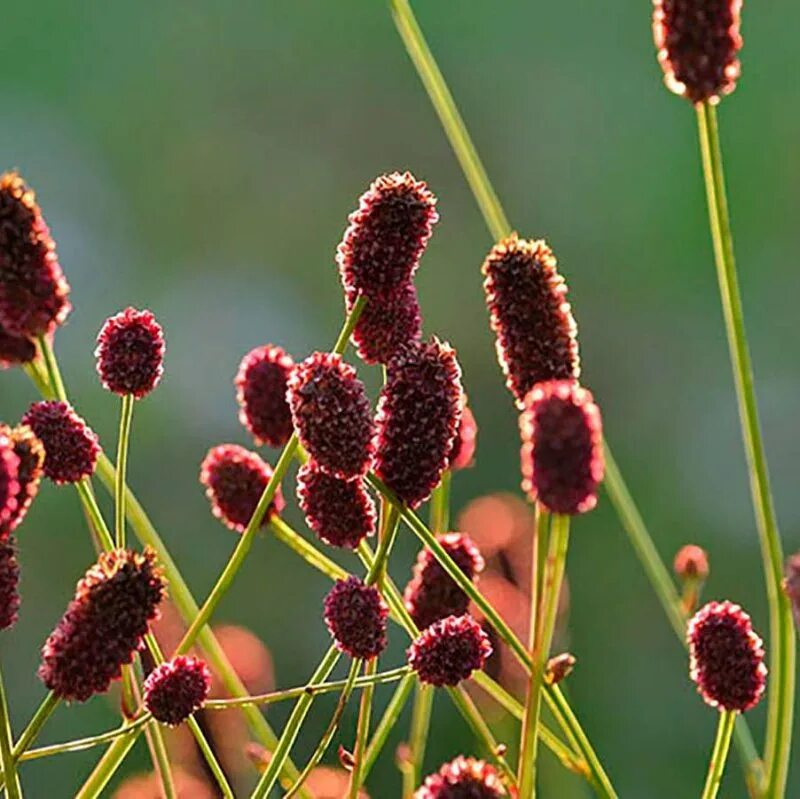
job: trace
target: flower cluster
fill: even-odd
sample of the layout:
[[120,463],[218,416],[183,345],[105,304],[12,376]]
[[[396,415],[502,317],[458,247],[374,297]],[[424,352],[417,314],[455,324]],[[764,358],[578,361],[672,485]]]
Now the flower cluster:
[[21,424],[12,429],[0,425],[0,437],[4,437],[9,441],[14,454],[18,460],[17,465],[15,507],[4,523],[0,521],[0,539],[7,536],[21,524],[38,492],[43,472],[45,453],[42,443],[28,426]]
[[170,726],[177,726],[202,707],[210,691],[211,685],[211,673],[205,662],[195,657],[180,656],[158,666],[148,677],[144,684],[144,705],[157,721]]
[[386,621],[389,611],[376,587],[365,585],[358,577],[350,577],[344,580],[337,581],[327,596],[324,603],[324,616],[325,622],[338,648],[354,658],[370,659],[380,654],[386,648]]

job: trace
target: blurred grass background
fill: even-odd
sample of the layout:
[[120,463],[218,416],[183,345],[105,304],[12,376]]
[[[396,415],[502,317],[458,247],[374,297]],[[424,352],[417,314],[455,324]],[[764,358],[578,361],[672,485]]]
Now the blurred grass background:
[[[439,197],[440,222],[418,275],[426,329],[456,344],[480,430],[477,467],[454,480],[455,509],[482,493],[518,490],[516,417],[497,368],[477,271],[491,240],[382,2],[169,2],[66,4],[49,0],[4,7],[0,135],[3,168],[18,167],[38,192],[73,289],[74,312],[56,342],[73,401],[114,452],[118,406],[93,376],[93,338],[106,316],[129,304],[151,307],[167,330],[169,359],[163,388],[136,409],[129,476],[200,599],[206,595],[236,541],[211,517],[196,474],[207,447],[226,440],[249,443],[237,420],[231,380],[243,352],[264,341],[278,342],[298,357],[332,342],[343,312],[333,254],[355,200],[376,173],[404,167],[425,178]],[[739,600],[766,634],[764,589],[714,274],[692,109],[663,89],[651,39],[647,3],[418,1],[414,5],[514,225],[525,235],[547,238],[559,257],[580,327],[584,378],[602,404],[609,439],[665,559],[687,540],[709,548],[713,572],[706,596]],[[720,112],[741,280],[777,505],[788,552],[800,545],[800,506],[793,500],[800,456],[800,362],[791,343],[797,341],[800,84],[794,80],[800,7],[784,0],[744,8],[743,78]],[[688,682],[686,662],[607,501],[576,524],[569,564],[572,595],[569,642],[580,663],[568,686],[579,714],[624,799],[668,799],[699,794],[716,721]],[[20,730],[44,693],[34,673],[39,649],[92,556],[75,494],[47,485],[20,534],[25,594],[21,621],[0,643],[15,727]],[[256,546],[218,617],[250,628],[271,648],[280,687],[304,682],[327,644],[319,606],[327,584],[267,537]],[[69,797],[100,754],[96,751],[41,761],[22,770],[30,797]],[[98,699],[57,715],[42,740],[59,741],[115,725],[114,709]],[[443,695],[437,703],[427,770],[474,744]],[[13,423],[34,397],[22,372],[0,374],[0,418]],[[399,783],[389,748],[369,782],[373,797],[397,796]],[[297,749],[301,762],[317,740],[331,707],[321,702]],[[583,787],[549,769],[551,796],[586,796]],[[392,571],[404,583],[416,545],[406,533]],[[733,799],[745,796],[734,757],[722,792]],[[147,768],[146,750],[139,746],[124,773]],[[395,630],[391,657],[399,661],[405,641]],[[760,741],[764,707],[749,715]],[[798,795],[800,768],[793,769],[788,796]],[[287,708],[268,714],[279,727]]]

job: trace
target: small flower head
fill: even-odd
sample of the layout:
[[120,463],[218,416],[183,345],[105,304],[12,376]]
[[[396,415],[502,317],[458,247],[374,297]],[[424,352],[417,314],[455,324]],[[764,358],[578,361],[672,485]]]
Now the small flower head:
[[18,590],[19,576],[19,567],[16,556],[16,543],[13,537],[0,539],[0,630],[10,629],[16,623],[20,602]]
[[361,478],[343,480],[320,470],[312,460],[299,470],[297,478],[297,496],[309,527],[321,540],[330,545],[354,550],[366,536],[370,536],[375,532],[376,516],[374,503],[369,495]]
[[738,54],[742,46],[740,27],[741,0],[654,0],[653,30],[659,61],[665,74],[664,83],[674,93],[684,97],[695,105],[706,101],[717,104],[722,96],[733,92],[740,73]]
[[370,659],[380,654],[387,645],[386,624],[388,609],[376,588],[364,584],[359,578],[352,576],[346,579],[337,581],[327,596],[324,603],[324,619],[338,649],[354,658]]
[[0,521],[0,540],[18,527],[24,519],[30,506],[38,491],[43,471],[45,452],[43,444],[27,425],[19,425],[13,429],[5,428],[0,424],[0,435],[5,435],[11,443],[14,453],[18,457],[16,507],[12,514],[4,523]]
[[[200,482],[206,489],[206,495],[211,502],[212,513],[230,529],[240,533],[244,532],[273,473],[272,468],[259,455],[233,443],[213,447],[207,454],[201,465]],[[266,525],[272,517],[282,511],[286,504],[279,486],[261,524]]]
[[139,311],[130,307],[114,316],[107,319],[97,337],[97,347],[95,351],[96,367],[104,388],[121,396],[131,394],[139,400],[150,393],[159,383],[162,377],[165,346],[163,330],[149,310]]
[[43,401],[32,404],[22,419],[22,423],[30,428],[43,444],[45,452],[44,474],[56,484],[73,483],[93,474],[100,449],[97,436],[71,406],[62,401]]
[[202,707],[208,696],[211,686],[211,673],[205,662],[197,657],[179,656],[170,661],[163,663],[151,672],[144,684],[144,705],[157,721],[170,726],[177,726]]
[[676,576],[683,581],[690,580],[699,582],[703,582],[708,578],[709,572],[709,566],[707,554],[701,547],[691,544],[687,544],[678,551],[675,556],[673,566]]
[[295,367],[290,376],[287,395],[295,428],[303,445],[321,470],[345,479],[363,475],[370,467],[373,455],[373,423],[369,400],[363,383],[358,379],[355,369],[342,361],[340,355],[316,352]]
[[[417,626],[422,629],[447,616],[459,616],[466,613],[471,600],[447,573],[430,550],[426,548],[419,553],[413,572],[413,577],[406,587],[404,594],[404,603]],[[438,541],[468,578],[474,581],[483,570],[485,564],[480,552],[468,535],[461,533],[447,533],[436,537]]]
[[492,654],[492,647],[488,637],[479,624],[468,615],[447,617],[435,623],[423,631],[407,650],[408,663],[422,682],[436,686],[454,686],[466,679],[476,670],[482,669],[486,660]]
[[46,686],[60,698],[69,701],[85,701],[94,694],[106,691],[111,681],[120,678],[122,666],[131,663],[135,652],[141,645],[150,624],[158,617],[158,607],[166,592],[166,585],[160,570],[155,563],[155,553],[147,548],[143,554],[121,549],[101,554],[99,559],[78,583],[74,597],[62,618],[43,646],[39,675]]
[[800,629],[800,551],[787,559],[783,584],[784,591],[790,600],[796,624]]
[[529,393],[520,421],[522,441],[521,459],[523,478],[523,488],[531,499],[539,502],[552,512],[572,515],[587,512],[596,506],[598,487],[603,478],[602,427],[600,412],[590,392],[570,380],[558,380],[539,384]]
[[0,428],[0,528],[6,525],[14,516],[18,507],[18,496],[20,488],[18,480],[19,457],[15,454],[12,441],[6,434],[3,428]]
[[497,799],[508,795],[502,783],[501,777],[494,767],[483,761],[469,757],[459,756],[452,761],[443,765],[438,772],[427,777],[422,785],[414,794],[414,799]]
[[0,323],[8,333],[31,337],[50,332],[65,320],[70,310],[68,298],[69,288],[58,261],[53,240],[33,192],[16,172],[8,172],[0,175]]
[[577,379],[581,373],[576,335],[577,329],[567,298],[567,286],[558,271],[556,257],[545,242],[520,239],[514,234],[493,247],[482,266],[486,299],[490,314],[490,324],[496,336],[497,356],[506,378],[506,383],[521,409],[528,393],[536,383],[556,379]]
[[409,173],[394,172],[377,178],[359,200],[359,208],[349,216],[349,225],[337,250],[337,260],[343,284],[348,291],[364,293],[371,297],[392,292],[409,283],[418,265],[438,217],[435,207],[436,199],[424,182],[418,181]]
[[750,618],[738,605],[726,601],[708,603],[695,614],[689,622],[687,632],[690,654],[690,675],[705,702],[711,706],[726,710],[743,712],[752,708],[758,703],[765,689],[767,671],[764,661],[764,649],[760,637],[753,631]]
[[289,439],[293,431],[291,414],[286,397],[289,374],[295,365],[292,359],[282,348],[268,343],[252,350],[242,360],[234,381],[240,421],[250,432],[258,445],[265,444],[272,447],[282,447]]
[[5,329],[0,320],[0,370],[32,362],[36,356],[36,348],[32,339],[26,336],[12,333]]
[[447,344],[434,339],[429,342],[406,347],[389,363],[386,382],[380,396],[377,415],[377,449],[375,472],[412,509],[425,501],[439,482],[446,466],[461,417],[462,405],[461,371],[454,350]]
[[465,401],[462,410],[461,419],[457,429],[449,455],[449,470],[456,471],[473,466],[477,442],[478,427],[473,413]]

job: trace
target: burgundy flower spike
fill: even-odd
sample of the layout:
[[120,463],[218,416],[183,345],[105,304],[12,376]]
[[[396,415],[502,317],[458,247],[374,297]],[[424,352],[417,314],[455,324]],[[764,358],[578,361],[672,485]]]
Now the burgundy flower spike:
[[34,361],[36,354],[36,348],[34,343],[30,338],[10,333],[3,326],[0,321],[0,371],[11,367],[28,363]]
[[0,522],[0,540],[16,529],[23,521],[32,502],[38,492],[43,470],[45,451],[41,442],[27,425],[20,425],[13,429],[5,428],[0,424],[0,435],[5,435],[11,443],[14,453],[18,459],[17,478],[18,490],[16,496],[16,508],[5,522]]
[[8,537],[0,540],[0,631],[11,628],[16,623],[20,600],[18,592],[19,574],[19,567],[16,556],[16,543],[13,537]]
[[503,785],[499,774],[494,767],[481,760],[460,756],[443,765],[438,772],[427,777],[422,786],[414,793],[414,799],[497,799],[508,795]]
[[1,427],[0,429],[0,528],[8,524],[15,514],[18,506],[17,498],[20,490],[18,479],[19,459],[15,453],[13,443]]
[[211,687],[211,673],[205,662],[199,658],[187,656],[180,656],[161,664],[149,675],[144,684],[144,705],[157,721],[170,726],[178,726],[203,706]]
[[388,609],[376,588],[364,584],[359,578],[352,576],[344,580],[338,580],[325,599],[324,606],[324,619],[338,649],[354,658],[370,659],[380,654],[386,648],[386,621],[388,614]]

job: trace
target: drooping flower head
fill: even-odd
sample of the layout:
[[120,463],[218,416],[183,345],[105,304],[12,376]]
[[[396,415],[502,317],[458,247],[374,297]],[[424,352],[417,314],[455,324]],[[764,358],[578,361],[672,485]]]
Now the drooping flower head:
[[783,588],[791,603],[796,625],[800,628],[800,552],[788,557],[785,568],[785,577],[783,583]]
[[312,460],[299,469],[297,480],[297,497],[309,527],[322,541],[333,546],[355,549],[365,537],[372,535],[375,531],[376,517],[374,502],[367,491],[362,478],[343,480],[320,470]]
[[294,366],[292,358],[281,348],[271,343],[256,348],[247,353],[242,360],[234,381],[240,421],[250,432],[258,445],[265,444],[272,447],[282,447],[289,439],[293,431],[291,414],[286,397],[289,374]]
[[705,702],[711,706],[726,710],[743,712],[752,708],[758,703],[765,689],[767,669],[764,663],[764,651],[761,639],[753,630],[750,618],[739,606],[728,601],[708,603],[695,614],[689,622],[687,632],[690,655],[690,675]]
[[22,423],[28,426],[41,441],[45,449],[44,474],[56,484],[73,483],[93,474],[100,449],[97,436],[69,404],[59,401],[43,401],[32,404],[22,419]]
[[20,488],[18,477],[19,459],[14,450],[13,443],[0,427],[0,527],[6,525],[14,516],[18,506],[18,496]]
[[603,478],[602,427],[600,412],[589,391],[570,380],[559,380],[536,384],[526,399],[525,408],[520,417],[520,427],[522,439],[521,460],[523,479],[522,487],[531,499],[541,502],[551,512],[572,515],[587,512],[596,506],[598,487]]
[[469,757],[459,756],[452,761],[441,766],[438,772],[427,777],[422,785],[414,794],[414,799],[497,799],[508,795],[502,783],[501,777],[495,768],[486,762]]
[[30,506],[38,491],[42,476],[45,453],[43,444],[27,425],[19,425],[12,429],[0,425],[0,435],[5,435],[11,443],[14,453],[18,457],[16,508],[5,522],[0,522],[0,539],[6,536],[20,525],[24,519]]
[[33,340],[26,336],[12,333],[7,330],[0,320],[0,370],[32,362],[36,356],[36,348]]
[[440,480],[449,456],[461,417],[462,403],[461,371],[454,350],[447,344],[434,339],[429,342],[407,346],[389,363],[386,382],[381,392],[376,419],[377,445],[375,472],[412,509],[428,498]]
[[178,726],[203,706],[211,687],[211,673],[205,662],[197,657],[187,656],[180,656],[161,664],[152,671],[144,683],[144,705],[157,721],[170,726]]
[[491,327],[495,333],[497,356],[506,378],[506,384],[521,409],[525,397],[536,383],[554,379],[579,378],[580,366],[576,335],[577,329],[567,297],[567,287],[557,268],[557,261],[552,251],[543,240],[524,240],[513,234],[494,246],[483,263],[484,286]]
[[418,265],[438,217],[435,207],[436,199],[425,184],[409,173],[394,172],[377,178],[359,200],[359,207],[349,216],[349,225],[337,250],[337,261],[345,290],[365,294],[370,297],[393,292],[409,282]]
[[677,577],[682,580],[691,580],[703,582],[708,578],[709,572],[708,556],[704,549],[696,545],[690,544],[686,544],[676,553],[673,564],[673,568]]
[[162,377],[165,346],[163,330],[149,310],[140,311],[130,307],[106,320],[97,337],[97,347],[95,351],[96,367],[104,388],[121,396],[130,394],[139,399],[147,395],[158,385]]
[[15,171],[0,175],[0,324],[8,334],[31,337],[53,331],[56,326],[62,324],[70,311],[68,297],[70,289],[59,264],[53,239],[32,191]]
[[461,419],[455,435],[448,459],[449,463],[448,467],[452,472],[467,468],[473,465],[477,442],[478,427],[473,413],[465,401],[463,405]]
[[289,379],[287,396],[291,410],[294,425],[301,442],[321,470],[345,479],[365,474],[371,464],[373,453],[373,423],[369,400],[363,383],[359,380],[353,367],[343,362],[338,354],[315,352],[294,368]]
[[8,537],[0,540],[0,631],[11,628],[16,622],[20,603],[20,599],[18,591],[19,577],[19,567],[16,555],[16,543],[13,537]]
[[665,75],[664,81],[669,90],[696,104],[706,101],[717,104],[722,96],[733,92],[740,73],[738,54],[742,46],[740,23],[741,0],[654,0],[653,29],[659,60]]
[[131,663],[135,652],[141,645],[150,624],[157,618],[159,605],[166,592],[166,585],[160,569],[156,566],[154,550],[146,549],[143,554],[120,549],[101,554],[97,563],[90,568],[77,584],[75,595],[62,618],[43,646],[39,675],[46,686],[60,698],[69,701],[85,701],[93,695],[107,690],[111,681],[120,678],[123,665]]
[[388,609],[376,588],[365,584],[357,577],[353,576],[336,582],[324,601],[324,619],[338,649],[354,658],[370,659],[380,654],[386,648],[386,621],[388,614]]
[[[206,495],[211,503],[212,513],[230,529],[240,533],[244,532],[273,473],[272,467],[257,454],[235,444],[223,444],[210,449],[201,465],[200,482],[206,489]],[[284,510],[285,502],[279,485],[262,522],[262,526],[266,525],[272,517]]]

